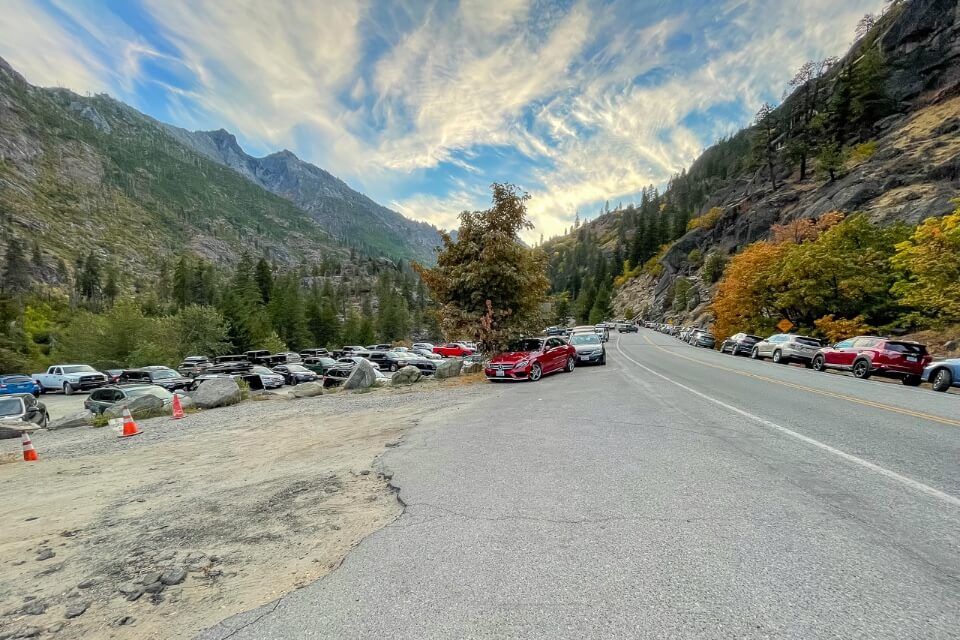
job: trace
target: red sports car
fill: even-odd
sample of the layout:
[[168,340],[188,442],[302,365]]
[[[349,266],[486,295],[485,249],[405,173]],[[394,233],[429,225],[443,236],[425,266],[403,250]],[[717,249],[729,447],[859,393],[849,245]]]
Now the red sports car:
[[871,336],[858,336],[819,350],[812,360],[812,368],[818,371],[832,368],[851,371],[855,377],[865,379],[873,375],[900,378],[905,385],[916,386],[920,384],[923,370],[932,360],[924,345],[915,342]]
[[549,337],[547,338],[530,338],[521,340],[509,347],[510,350],[497,356],[489,362],[485,370],[486,377],[492,381],[505,380],[523,380],[538,381],[543,375],[558,371],[573,372],[576,361],[576,349],[560,338]]
[[474,350],[468,348],[460,344],[454,343],[450,343],[433,347],[433,352],[445,357],[465,357],[473,354]]

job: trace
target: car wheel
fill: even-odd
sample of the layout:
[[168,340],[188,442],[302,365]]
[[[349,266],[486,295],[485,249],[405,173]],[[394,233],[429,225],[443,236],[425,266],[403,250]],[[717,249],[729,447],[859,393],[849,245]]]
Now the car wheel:
[[539,381],[542,376],[542,369],[540,364],[534,364],[531,369],[529,376],[529,379],[534,382]]
[[939,392],[945,392],[952,386],[953,378],[952,373],[947,368],[943,368],[936,371],[931,377],[933,390]]
[[754,348],[751,352],[751,358],[754,359],[760,359],[760,357],[758,349]]
[[914,387],[919,386],[922,380],[921,376],[917,375],[906,375],[902,380],[902,384]]
[[42,384],[38,383],[39,391],[38,389],[38,394],[41,395],[45,394],[46,393],[46,389],[44,388]]
[[40,427],[45,429],[48,427],[50,420],[49,414],[48,412],[44,412],[44,413]]
[[69,395],[67,396],[73,395],[74,391],[74,389],[72,385],[68,383],[64,383],[63,387],[63,391],[65,395]]
[[786,364],[786,361],[783,359],[781,350],[775,350],[772,359],[774,363],[781,364]]
[[861,379],[868,379],[871,374],[869,361],[861,359],[856,361],[853,366],[852,370],[854,377]]
[[569,373],[569,372],[573,372],[575,368],[575,361],[573,357],[568,357],[565,369],[564,370]]
[[600,362],[599,360],[599,365],[604,366],[606,365],[606,361],[605,352],[601,357]]
[[389,369],[391,373],[392,372],[396,372],[397,370],[397,365],[393,364],[391,364]]
[[815,371],[822,372],[825,370],[825,360],[822,355],[818,355],[813,358],[812,367]]

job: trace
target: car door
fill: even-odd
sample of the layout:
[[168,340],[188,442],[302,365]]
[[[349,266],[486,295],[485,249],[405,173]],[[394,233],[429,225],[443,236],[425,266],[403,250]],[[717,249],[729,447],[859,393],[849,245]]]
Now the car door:
[[851,366],[856,354],[854,347],[855,340],[849,339],[836,343],[830,350],[825,353],[825,360],[826,364],[837,366],[843,366],[847,367]]
[[858,338],[854,340],[852,347],[848,350],[849,354],[844,360],[845,366],[852,366],[853,363],[860,354],[865,354],[872,362],[873,356],[873,348],[877,346],[880,341],[874,338]]

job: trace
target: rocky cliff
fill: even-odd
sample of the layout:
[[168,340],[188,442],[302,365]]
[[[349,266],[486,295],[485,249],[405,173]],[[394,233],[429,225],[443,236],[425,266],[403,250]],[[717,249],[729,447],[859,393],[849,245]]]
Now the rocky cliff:
[[673,319],[708,323],[712,287],[701,278],[698,267],[688,256],[716,251],[731,255],[751,242],[767,237],[772,226],[801,218],[815,218],[829,211],[866,212],[875,223],[887,224],[900,221],[914,225],[927,217],[948,214],[955,208],[951,203],[960,193],[960,3],[955,0],[915,0],[895,5],[870,36],[854,46],[836,68],[853,63],[864,54],[864,47],[878,47],[887,68],[885,91],[894,106],[892,114],[875,123],[869,140],[859,140],[850,149],[835,181],[819,174],[800,179],[796,167],[785,161],[782,151],[776,169],[779,180],[774,190],[764,170],[741,174],[712,188],[698,213],[717,207],[721,213],[711,228],[696,228],[676,240],[660,258],[661,274],[644,274],[629,281],[616,292],[614,306],[619,315],[626,310],[643,311],[654,318],[671,318],[668,295],[679,276],[688,279],[694,287],[691,297],[695,302]]

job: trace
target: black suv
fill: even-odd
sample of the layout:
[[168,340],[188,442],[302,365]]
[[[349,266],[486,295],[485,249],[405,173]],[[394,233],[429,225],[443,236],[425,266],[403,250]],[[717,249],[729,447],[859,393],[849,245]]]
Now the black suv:
[[379,350],[375,351],[371,351],[368,357],[369,360],[378,365],[381,371],[387,371],[394,372],[408,364],[408,360],[402,353],[384,350]]
[[762,337],[750,334],[742,333],[738,333],[731,336],[722,342],[720,350],[721,354],[729,351],[730,355],[750,355],[755,345],[764,339]]
[[195,380],[181,375],[176,371],[166,367],[152,366],[138,369],[123,370],[119,377],[119,381],[123,384],[134,383],[146,383],[159,386],[171,392],[177,390],[190,388]]

